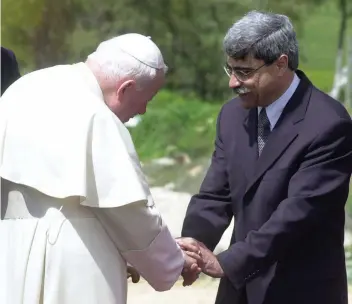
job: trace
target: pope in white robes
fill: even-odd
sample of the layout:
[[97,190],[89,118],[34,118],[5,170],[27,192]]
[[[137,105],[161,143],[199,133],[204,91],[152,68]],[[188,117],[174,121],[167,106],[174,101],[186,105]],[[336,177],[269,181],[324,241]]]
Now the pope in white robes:
[[184,269],[188,269],[191,284],[199,271],[196,263],[200,256],[184,254],[176,243],[154,204],[140,166],[139,160],[129,133],[124,124],[129,118],[145,112],[147,104],[163,84],[166,67],[159,49],[149,38],[138,34],[126,34],[101,43],[95,52],[89,56],[85,63],[56,66],[27,74],[17,81],[5,92],[0,102],[0,177],[1,181],[0,262],[0,304],[96,304],[124,304],[127,296],[126,263],[130,263],[157,291],[169,290],[180,276]]

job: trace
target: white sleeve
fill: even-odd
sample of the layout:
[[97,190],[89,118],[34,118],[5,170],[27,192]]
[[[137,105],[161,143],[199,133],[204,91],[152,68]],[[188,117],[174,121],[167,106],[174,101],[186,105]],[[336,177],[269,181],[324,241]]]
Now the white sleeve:
[[156,207],[154,206],[147,206],[146,201],[141,201],[115,208],[92,208],[98,219],[99,219],[117,248],[127,262],[134,266],[137,270],[156,291],[165,291],[170,289],[180,277],[184,264],[184,258],[183,253],[171,235],[169,229],[164,223]]
[[170,289],[179,278],[184,265],[184,258],[183,253],[171,235],[169,229],[164,223],[154,203],[130,135],[126,127],[111,113],[112,116],[106,115],[96,115],[92,126],[91,153],[89,159],[92,163],[87,167],[92,169],[86,174],[90,177],[87,190],[88,194],[87,199],[81,204],[91,207],[111,238],[115,245],[126,261],[133,265],[155,290],[162,291]]
[[91,128],[89,142],[86,172],[87,179],[86,183],[86,197],[80,204],[91,207],[110,208],[126,205],[138,201],[147,200],[150,193],[149,188],[141,168],[139,159],[134,147],[129,131],[118,118],[114,117],[113,113],[97,113],[94,118]]

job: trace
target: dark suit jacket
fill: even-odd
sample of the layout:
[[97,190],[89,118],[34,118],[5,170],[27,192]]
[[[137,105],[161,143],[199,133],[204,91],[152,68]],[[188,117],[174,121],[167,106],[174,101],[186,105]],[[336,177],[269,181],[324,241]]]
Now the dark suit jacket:
[[344,249],[344,207],[349,193],[349,182],[352,166],[352,124],[349,115],[341,104],[315,88],[302,72],[298,71],[301,82],[282,114],[268,140],[260,157],[257,157],[257,109],[245,110],[236,98],[223,106],[218,118],[216,142],[212,162],[198,194],[193,197],[188,208],[181,236],[192,237],[203,242],[213,251],[234,215],[235,226],[230,248],[217,256],[226,277],[221,280],[216,303],[221,304],[247,303],[252,304],[347,304],[347,288]]
[[9,86],[19,78],[20,78],[20,74],[18,64],[16,58],[14,54],[11,50],[1,47],[1,96]]

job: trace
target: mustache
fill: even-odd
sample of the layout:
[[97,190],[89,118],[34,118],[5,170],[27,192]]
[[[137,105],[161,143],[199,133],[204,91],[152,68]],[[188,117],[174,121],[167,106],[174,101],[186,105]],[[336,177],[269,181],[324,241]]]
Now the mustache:
[[251,92],[248,88],[244,87],[240,87],[236,88],[233,88],[233,92],[238,95],[247,93]]

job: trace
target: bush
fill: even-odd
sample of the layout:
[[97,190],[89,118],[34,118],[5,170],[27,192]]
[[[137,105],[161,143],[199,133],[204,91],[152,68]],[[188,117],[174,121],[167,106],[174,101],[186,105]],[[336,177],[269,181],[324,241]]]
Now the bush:
[[149,105],[146,113],[142,118],[141,123],[134,128],[130,129],[136,148],[141,160],[147,160],[160,157],[169,156],[179,153],[186,153],[191,157],[203,156],[212,152],[216,126],[216,119],[221,106],[219,103],[207,103],[201,100],[194,98],[186,98],[174,93],[167,91],[161,91]]

